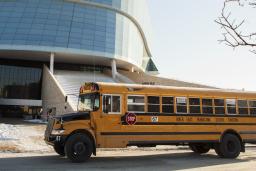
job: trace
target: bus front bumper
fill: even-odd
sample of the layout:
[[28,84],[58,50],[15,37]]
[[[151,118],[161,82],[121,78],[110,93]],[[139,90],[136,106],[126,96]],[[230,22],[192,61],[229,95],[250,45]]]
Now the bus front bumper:
[[49,137],[45,137],[45,139],[44,139],[47,145],[48,144],[49,145],[54,146],[55,143],[61,144],[65,144],[65,143],[67,136],[65,135],[50,135]]

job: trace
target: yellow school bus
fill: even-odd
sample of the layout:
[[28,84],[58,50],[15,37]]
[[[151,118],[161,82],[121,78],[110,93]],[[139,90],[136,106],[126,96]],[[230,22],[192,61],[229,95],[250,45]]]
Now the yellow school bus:
[[241,152],[245,152],[245,143],[256,143],[256,92],[251,92],[215,89],[191,88],[186,88],[163,86],[105,83],[85,83],[80,89],[78,107],[78,112],[64,115],[56,116],[50,119],[45,134],[45,142],[52,145],[57,153],[64,156],[65,155],[74,162],[82,162],[88,159],[92,154],[96,155],[96,148],[124,148],[128,146],[149,147],[160,145],[188,145],[192,151],[199,154],[206,153],[213,148],[219,156],[225,158],[236,158]]

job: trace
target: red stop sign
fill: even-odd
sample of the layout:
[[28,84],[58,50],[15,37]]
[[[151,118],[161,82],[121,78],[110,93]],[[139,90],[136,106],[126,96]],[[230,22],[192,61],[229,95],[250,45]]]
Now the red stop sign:
[[134,125],[136,122],[136,115],[133,113],[128,113],[126,116],[126,123],[129,125]]

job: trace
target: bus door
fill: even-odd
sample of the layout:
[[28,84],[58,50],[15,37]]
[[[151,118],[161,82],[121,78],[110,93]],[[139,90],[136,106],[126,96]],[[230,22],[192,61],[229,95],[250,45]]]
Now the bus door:
[[120,130],[120,126],[121,122],[120,122],[122,111],[122,95],[118,94],[103,94],[102,97],[102,106],[101,123],[101,131],[108,132],[110,132]]

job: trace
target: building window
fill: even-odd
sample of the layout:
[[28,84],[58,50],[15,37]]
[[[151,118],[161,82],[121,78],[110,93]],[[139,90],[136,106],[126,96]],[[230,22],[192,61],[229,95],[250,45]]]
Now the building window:
[[42,69],[42,63],[27,61],[5,60],[0,60],[0,98],[15,99],[25,99],[40,100],[41,98],[41,91]]
[[176,97],[176,103],[177,113],[187,113],[187,98],[185,97]]
[[145,97],[143,96],[135,95],[131,95],[133,96],[128,96],[127,100],[128,112],[138,112],[142,113],[145,112]]
[[250,100],[249,103],[250,114],[252,115],[256,115],[256,100]]
[[202,108],[203,112],[201,113],[206,114],[213,114],[213,100],[211,99],[202,99]]
[[238,113],[241,114],[246,114],[244,115],[248,114],[248,104],[247,100],[238,100],[237,104],[238,102]]
[[236,114],[237,113],[236,110],[236,100],[234,99],[226,99],[227,113],[228,114]]
[[109,114],[120,114],[121,112],[121,96],[119,95],[103,95],[103,112]]
[[148,96],[148,112],[160,112],[160,98],[157,96]]
[[225,114],[224,99],[214,99],[215,113],[216,114]]
[[189,109],[190,113],[198,114],[201,113],[200,104],[200,98],[189,98]]
[[162,112],[165,113],[174,113],[174,98],[172,97],[162,97]]

